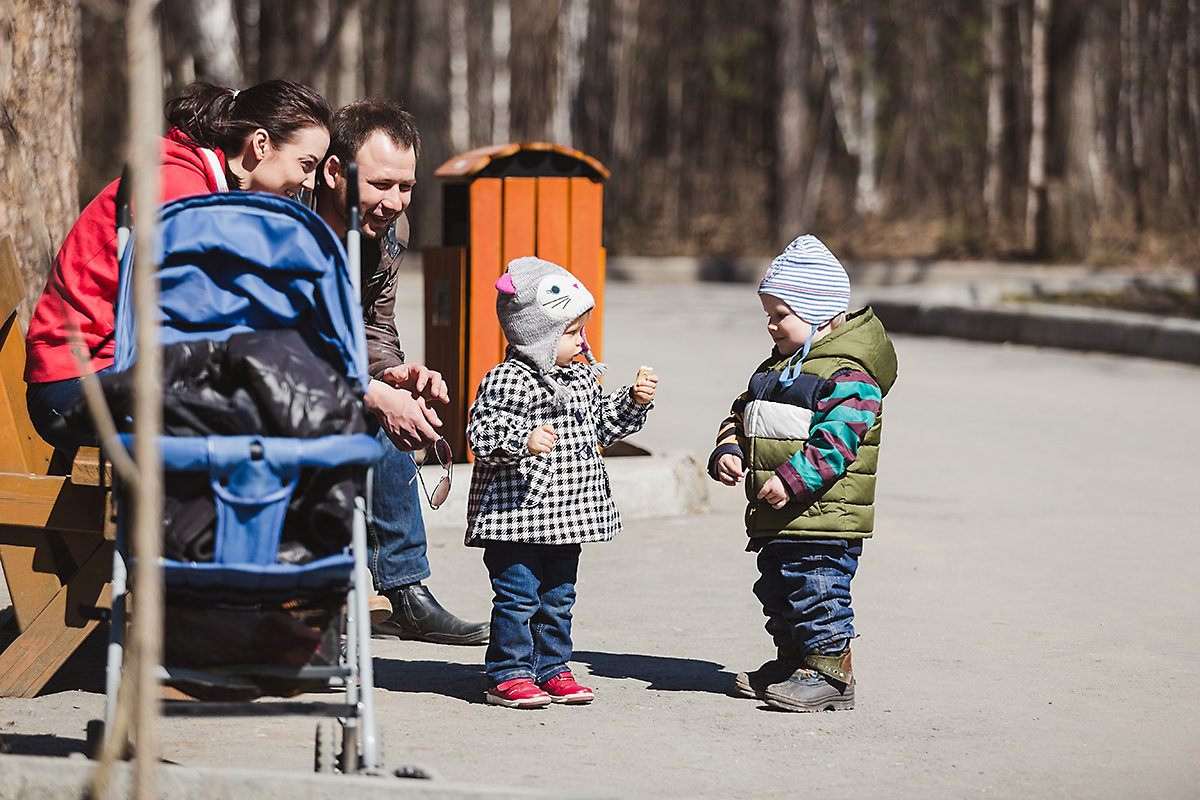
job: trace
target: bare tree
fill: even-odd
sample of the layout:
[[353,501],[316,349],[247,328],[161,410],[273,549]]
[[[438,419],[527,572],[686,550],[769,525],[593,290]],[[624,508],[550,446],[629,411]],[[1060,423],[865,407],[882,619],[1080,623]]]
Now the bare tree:
[[468,61],[467,81],[468,85],[467,108],[469,112],[469,128],[468,147],[482,146],[493,142],[493,122],[495,115],[493,100],[494,74],[496,66],[493,48],[493,10],[491,0],[468,0],[468,12],[470,23],[466,26]]
[[573,126],[574,111],[582,77],[583,48],[588,36],[587,0],[562,0],[562,9],[559,16],[558,65],[559,78],[557,96],[554,103],[551,124],[551,137],[557,143],[569,145],[574,143]]
[[1004,118],[1003,97],[1005,73],[1004,46],[1004,17],[1001,7],[1007,0],[988,0],[989,26],[986,38],[987,50],[987,130],[984,193],[984,208],[990,235],[994,235],[995,227],[1002,216],[1001,203],[1001,189],[1002,173],[1001,152],[1005,122]]
[[449,58],[449,79],[448,92],[450,100],[449,138],[451,151],[456,154],[468,150],[470,138],[470,84],[469,79],[470,47],[467,23],[466,0],[448,0],[447,5],[447,23]]
[[422,133],[422,154],[418,166],[418,185],[424,186],[425,199],[412,207],[414,246],[439,241],[441,226],[441,206],[434,194],[437,190],[437,182],[433,177],[433,171],[453,155],[447,135],[450,129],[450,98],[445,89],[449,83],[450,66],[447,7],[443,0],[415,0],[414,5],[412,48],[404,55],[411,61],[411,78],[407,95],[407,105],[416,118]]
[[1051,9],[1051,0],[1034,0],[1030,43],[1031,75],[1030,79],[1031,119],[1028,172],[1028,188],[1025,223],[1026,241],[1028,248],[1035,253],[1044,254],[1047,246],[1044,227],[1044,219],[1046,184],[1045,178],[1048,72],[1047,31]]
[[776,130],[777,174],[777,238],[782,239],[794,232],[798,233],[808,229],[811,222],[811,215],[806,204],[805,156],[809,153],[810,117],[807,95],[807,48],[805,3],[800,0],[780,0],[777,13],[776,69],[779,94]]
[[860,133],[859,166],[856,187],[856,209],[859,214],[870,216],[879,212],[880,202],[876,177],[877,165],[877,117],[878,111],[877,96],[879,89],[877,80],[878,42],[878,23],[876,11],[876,0],[863,0],[863,18],[862,22],[863,40],[859,97],[860,119]]
[[510,130],[512,70],[510,60],[512,21],[512,10],[510,0],[497,0],[494,4],[492,19],[492,38],[491,42],[492,64],[492,138],[494,142],[500,143],[509,141],[512,137]]
[[[311,84],[337,104],[359,94],[393,96],[415,112],[426,144],[423,171],[453,152],[488,143],[543,137],[574,145],[603,161],[614,173],[605,190],[607,244],[613,251],[734,253],[767,250],[798,227],[843,233],[847,250],[911,241],[927,254],[953,255],[1029,249],[1062,259],[1089,252],[1096,232],[1115,231],[1122,242],[1166,236],[1194,260],[1194,224],[1200,217],[1200,0],[1114,0],[1080,9],[1079,0],[991,0],[979,4],[901,0],[699,0],[676,4],[623,0],[202,0],[168,0],[169,11],[199,17],[204,8],[232,8],[237,33],[209,37],[239,53],[249,82],[283,76]],[[81,17],[83,124],[108,135],[88,138],[82,165],[86,199],[114,176],[125,156],[123,73],[103,67],[120,41],[125,0],[88,0]],[[180,22],[166,49],[173,83],[191,75],[217,80],[219,59],[179,33],[191,29]],[[861,230],[914,236],[858,236]],[[115,23],[97,11],[116,8]]]
[[829,96],[837,129],[840,133],[847,152],[856,165],[854,207],[858,214],[870,214],[878,209],[878,198],[875,180],[876,161],[875,134],[876,110],[873,65],[875,43],[877,34],[875,17],[870,0],[864,0],[860,14],[862,39],[861,48],[855,48],[845,18],[849,6],[829,0],[816,0],[812,5],[815,23],[814,27],[827,77]]
[[1052,59],[1049,71],[1053,89],[1048,113],[1052,122],[1047,129],[1046,190],[1046,238],[1042,252],[1060,259],[1077,260],[1086,257],[1098,206],[1093,168],[1096,163],[1097,119],[1095,100],[1095,75],[1100,60],[1099,41],[1091,35],[1093,4],[1086,0],[1056,0],[1048,33],[1048,50]]
[[343,0],[340,9],[343,15],[336,36],[336,72],[331,81],[331,89],[327,98],[335,108],[362,98],[363,88],[364,58],[363,24],[360,0]]
[[24,277],[29,303],[19,316],[27,324],[34,301],[44,285],[55,252],[78,213],[78,173],[79,149],[77,71],[62,66],[76,63],[74,48],[78,15],[78,2],[35,1],[0,4],[0,236],[11,234]]
[[179,87],[198,79],[236,88],[242,84],[243,74],[240,59],[239,37],[232,0],[163,0],[160,10],[166,57],[166,67],[170,76],[169,85]]
[[615,55],[612,59],[616,74],[615,103],[613,126],[613,151],[616,163],[623,166],[632,162],[633,155],[641,142],[641,130],[638,111],[635,107],[638,92],[637,83],[640,72],[637,68],[636,59],[639,47],[639,27],[638,23],[640,0],[614,0],[615,12],[615,29],[613,40]]

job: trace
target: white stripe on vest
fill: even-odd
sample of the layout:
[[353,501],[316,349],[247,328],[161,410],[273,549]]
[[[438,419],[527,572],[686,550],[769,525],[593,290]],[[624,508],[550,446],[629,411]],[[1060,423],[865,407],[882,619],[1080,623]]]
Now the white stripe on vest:
[[753,400],[746,405],[744,415],[744,430],[746,435],[751,437],[775,439],[804,440],[808,438],[813,411],[796,405],[762,400]]

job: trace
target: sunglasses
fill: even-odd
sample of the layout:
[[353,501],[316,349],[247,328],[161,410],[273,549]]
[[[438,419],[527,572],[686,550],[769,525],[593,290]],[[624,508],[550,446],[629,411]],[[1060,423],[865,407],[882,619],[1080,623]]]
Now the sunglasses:
[[446,500],[450,491],[452,483],[452,472],[453,454],[447,441],[443,438],[438,438],[427,451],[422,463],[428,458],[428,453],[432,452],[445,472],[435,487],[431,495],[425,485],[420,466],[410,452],[409,454],[417,468],[415,476],[420,482],[423,491],[431,508],[437,510]]

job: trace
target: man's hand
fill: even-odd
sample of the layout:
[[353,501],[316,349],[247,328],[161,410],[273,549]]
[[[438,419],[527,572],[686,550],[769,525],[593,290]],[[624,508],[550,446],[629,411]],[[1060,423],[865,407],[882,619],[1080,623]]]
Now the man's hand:
[[385,370],[381,377],[382,381],[397,389],[405,390],[416,396],[446,404],[449,400],[447,385],[440,373],[429,369],[425,365],[417,363],[405,363]]
[[728,486],[733,486],[739,483],[743,478],[745,473],[742,467],[742,461],[741,457],[732,453],[726,453],[719,458],[717,465],[717,473],[719,478],[722,483]]
[[377,380],[372,380],[369,385],[366,400],[366,406],[376,418],[388,437],[399,450],[410,451],[430,446],[440,437],[437,430],[442,424],[440,417],[429,405],[425,396],[417,396],[411,391],[399,388]]
[[765,484],[758,494],[758,499],[763,500],[776,509],[782,508],[789,500],[790,496],[783,481],[777,475],[773,475]]
[[553,426],[549,424],[545,424],[533,430],[529,436],[527,442],[527,447],[530,452],[535,455],[539,455],[549,453],[552,449],[558,437],[554,430]]

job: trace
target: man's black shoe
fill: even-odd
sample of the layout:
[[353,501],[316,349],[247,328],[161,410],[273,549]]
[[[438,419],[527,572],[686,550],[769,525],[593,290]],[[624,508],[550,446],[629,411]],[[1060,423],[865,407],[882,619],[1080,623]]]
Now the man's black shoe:
[[391,601],[393,612],[390,618],[371,627],[373,638],[415,640],[446,644],[465,645],[485,644],[488,640],[490,629],[489,622],[472,623],[459,619],[442,607],[423,584],[415,583],[382,592]]

